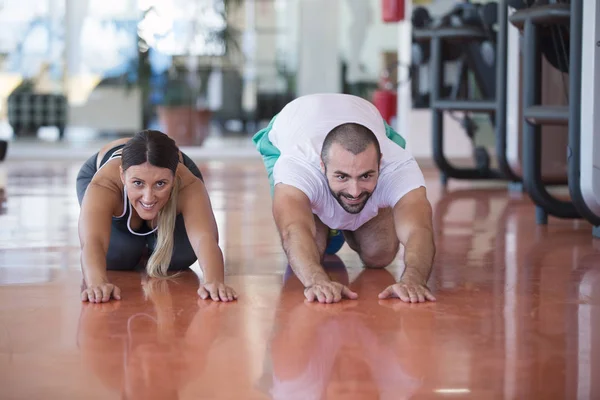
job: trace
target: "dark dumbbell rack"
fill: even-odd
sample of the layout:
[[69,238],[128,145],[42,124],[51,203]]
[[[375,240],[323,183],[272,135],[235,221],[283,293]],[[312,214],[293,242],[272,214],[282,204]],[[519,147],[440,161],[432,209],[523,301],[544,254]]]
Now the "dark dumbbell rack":
[[[536,206],[536,223],[545,225],[549,215],[561,218],[585,218],[596,227],[600,226],[600,216],[595,215],[586,205],[581,191],[580,172],[581,106],[580,102],[581,94],[582,41],[583,3],[579,0],[574,0],[570,4],[560,3],[540,5],[517,11],[509,18],[512,24],[523,31],[523,91],[522,95],[523,135],[523,185]],[[539,43],[539,25],[561,24],[570,26],[569,73],[569,106],[546,106],[540,104],[541,94],[541,53]],[[572,201],[565,201],[557,199],[548,192],[542,179],[541,162],[542,135],[541,125],[569,125],[569,139],[568,158],[568,182]],[[595,235],[600,233],[595,227]]]
[[[599,235],[600,216],[595,215],[586,205],[581,191],[580,170],[581,152],[580,148],[581,136],[581,72],[583,5],[581,0],[574,0],[570,4],[560,3],[540,5],[515,12],[509,19],[512,24],[523,31],[523,85],[522,89],[523,125],[523,185],[536,206],[536,223],[547,224],[549,215],[561,218],[585,218],[595,226],[594,234]],[[541,92],[541,53],[539,43],[539,25],[561,24],[570,26],[569,61],[569,106],[546,106],[540,104]],[[568,178],[571,201],[560,200],[550,194],[543,183],[541,169],[542,125],[569,125],[569,135],[568,162]]]
[[[459,27],[442,27],[414,29],[414,37],[416,41],[425,42],[430,41],[430,105],[432,113],[433,158],[442,174],[441,179],[443,184],[447,183],[448,178],[475,180],[480,179],[502,179],[516,182],[520,181],[509,165],[506,153],[506,130],[507,68],[506,64],[507,56],[507,28],[508,10],[505,0],[499,0],[498,5],[498,19],[496,63],[496,78],[495,99],[483,100],[469,100],[443,99],[441,93],[444,80],[444,68],[442,54],[443,40],[465,44],[481,41],[487,37],[482,29],[467,26]],[[498,169],[461,168],[453,166],[446,157],[443,150],[444,132],[443,116],[445,111],[486,112],[494,115],[494,123]]]
[[0,140],[0,162],[4,160],[7,154],[8,142],[4,140]]

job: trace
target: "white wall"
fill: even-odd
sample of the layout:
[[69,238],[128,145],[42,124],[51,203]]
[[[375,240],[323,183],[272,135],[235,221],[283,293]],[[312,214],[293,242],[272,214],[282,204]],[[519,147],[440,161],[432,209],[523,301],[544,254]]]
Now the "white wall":
[[313,93],[334,92],[341,92],[340,50],[339,29],[339,0],[303,0],[299,3],[298,16],[299,25],[298,32],[298,48],[297,95],[300,96]]
[[398,46],[397,24],[388,24],[381,21],[382,9],[381,0],[342,0],[340,4],[340,48],[342,57],[349,63],[348,75],[347,77],[350,82],[354,82],[362,80],[377,81],[383,66],[381,54],[385,51],[396,51]]

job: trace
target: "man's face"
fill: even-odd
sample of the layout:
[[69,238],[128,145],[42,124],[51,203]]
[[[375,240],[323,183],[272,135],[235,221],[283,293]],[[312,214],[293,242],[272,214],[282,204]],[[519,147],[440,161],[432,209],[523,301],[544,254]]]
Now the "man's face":
[[345,149],[336,142],[329,149],[328,165],[322,163],[322,167],[327,179],[328,185],[331,192],[343,209],[349,213],[356,214],[362,210],[375,189],[379,174],[380,161],[375,145],[371,144],[361,153],[355,155]]

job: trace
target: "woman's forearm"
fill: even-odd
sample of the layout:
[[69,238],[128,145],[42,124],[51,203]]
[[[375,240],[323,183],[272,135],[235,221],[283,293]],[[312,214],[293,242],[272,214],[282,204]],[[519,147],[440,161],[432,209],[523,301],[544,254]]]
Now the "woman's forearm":
[[99,245],[88,244],[82,247],[81,258],[81,263],[83,275],[86,283],[88,285],[103,283],[108,281],[106,270],[106,255],[101,246]]
[[224,267],[223,254],[216,240],[210,236],[205,238],[201,239],[196,247],[197,249],[196,253],[198,258],[199,263],[203,273],[204,279],[206,283],[213,282],[224,282]]

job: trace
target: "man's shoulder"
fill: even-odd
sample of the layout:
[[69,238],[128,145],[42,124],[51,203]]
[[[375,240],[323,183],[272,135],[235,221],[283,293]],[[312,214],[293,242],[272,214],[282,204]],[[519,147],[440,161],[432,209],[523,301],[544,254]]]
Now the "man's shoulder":
[[316,162],[312,162],[301,155],[291,154],[283,154],[278,158],[277,162],[280,166],[291,167],[296,168],[301,171],[305,171],[308,173],[314,173],[318,175],[323,175],[319,165],[318,166]]
[[319,166],[309,161],[296,156],[288,155],[282,155],[278,160],[275,167],[278,171],[278,174],[289,176],[301,177],[303,181],[307,182],[314,186],[320,186],[327,183],[325,177]]

